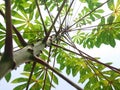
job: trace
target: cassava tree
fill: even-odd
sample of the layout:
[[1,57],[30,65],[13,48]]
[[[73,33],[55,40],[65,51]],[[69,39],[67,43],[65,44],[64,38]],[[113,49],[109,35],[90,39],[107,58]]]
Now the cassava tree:
[[[79,45],[83,46],[83,48],[90,48],[99,47],[103,44],[109,45],[114,48],[116,44],[116,40],[120,40],[120,0],[6,0],[2,2],[4,3],[0,3],[0,17],[5,19],[0,22],[0,48],[5,48],[0,55],[0,79],[4,78],[9,82],[11,75],[11,70],[18,68],[18,66],[25,63],[23,72],[21,72],[22,76],[12,81],[12,83],[18,83],[20,84],[13,89],[16,90],[51,90],[51,88],[58,84],[58,77],[63,79],[75,88],[79,90],[120,90],[120,70],[114,66],[110,65],[113,63],[105,63],[101,62],[99,58],[93,57],[84,52],[80,50]],[[74,77],[79,74],[78,83],[76,85],[73,81],[66,77],[61,73],[65,69],[67,75],[72,74],[73,78]],[[78,84],[86,82],[84,89]]]

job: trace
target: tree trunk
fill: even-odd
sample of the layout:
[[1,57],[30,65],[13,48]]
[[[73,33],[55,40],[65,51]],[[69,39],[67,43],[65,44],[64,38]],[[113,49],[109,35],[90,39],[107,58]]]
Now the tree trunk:
[[[45,47],[45,44],[42,44],[41,41],[37,42],[36,44],[32,45],[28,45],[25,47],[19,50],[13,52],[14,62],[15,60],[16,66],[17,67],[22,64],[26,62],[30,61],[33,59],[31,57],[38,55]],[[11,62],[7,62],[3,60],[2,62],[1,60],[2,54],[0,57],[0,79],[4,77],[6,74],[12,70],[12,68],[10,64],[11,64]]]

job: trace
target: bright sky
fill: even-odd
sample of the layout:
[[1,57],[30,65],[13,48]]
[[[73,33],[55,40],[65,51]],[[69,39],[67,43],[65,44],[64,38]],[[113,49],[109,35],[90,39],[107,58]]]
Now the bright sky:
[[[103,45],[99,48],[87,49],[83,49],[85,48],[79,47],[79,48],[88,54],[94,57],[98,57],[102,58],[100,60],[103,62],[113,62],[113,63],[112,65],[116,67],[119,67],[120,69],[120,57],[119,53],[120,55],[120,49],[119,51],[120,45],[120,41],[117,41],[115,48],[109,47],[111,46]],[[77,90],[75,89],[63,80],[61,78],[59,84],[56,88],[57,89],[51,89],[54,90],[63,90],[61,89],[65,90],[63,89],[68,90]],[[0,90],[9,90],[7,89],[12,90],[13,88],[14,86],[15,88],[15,84],[8,83],[4,80],[6,79],[2,79],[0,82]],[[16,69],[18,70],[13,70],[12,73],[12,77],[11,81],[15,78],[19,76],[19,74],[22,70],[23,66],[22,68],[22,64],[21,66]],[[72,76],[69,76],[69,78],[77,83],[77,82],[79,78],[79,77],[72,78]],[[1,3],[2,0],[0,0]],[[105,0],[100,0],[103,1]],[[1,17],[0,19],[1,21]]]

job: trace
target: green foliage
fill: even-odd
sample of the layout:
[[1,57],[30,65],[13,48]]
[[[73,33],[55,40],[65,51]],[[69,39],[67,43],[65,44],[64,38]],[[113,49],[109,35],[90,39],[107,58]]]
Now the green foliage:
[[109,0],[109,2],[107,4],[110,10],[114,10],[114,0]]
[[[92,10],[90,8],[85,6],[81,11],[81,13],[79,13],[79,16],[76,20],[76,21],[79,20],[81,21],[75,25],[79,26],[86,25],[86,24],[90,24],[97,19],[100,19],[101,18],[101,14],[105,12],[104,11],[103,9],[99,9],[95,11],[92,13],[89,14],[91,15],[85,16]],[[86,16],[85,18],[81,20],[82,16],[83,17]]]
[[[78,73],[80,73],[80,74],[80,78],[78,82],[81,83],[87,82],[84,88],[86,90],[97,90],[104,89],[102,90],[106,89],[109,90],[111,87],[111,89],[115,88],[119,88],[119,84],[117,87],[114,83],[118,83],[120,82],[119,79],[120,78],[119,74],[112,72],[114,71],[109,70],[105,70],[106,68],[106,67],[97,63],[94,63],[88,60],[87,62],[85,59],[76,57],[77,56],[70,53],[66,53],[63,51],[59,50],[59,53],[57,59],[57,63],[60,64],[60,70],[66,69],[66,73],[69,75],[72,74],[73,76],[73,77],[77,75],[79,75]],[[112,63],[106,63],[109,65]],[[102,86],[104,87],[101,87]]]
[[[45,77],[46,72],[46,68],[45,67],[40,65],[41,64],[37,64],[35,67],[32,77],[30,83],[30,85],[32,85],[30,88],[30,90],[38,90],[42,89],[42,88],[44,84],[44,79],[45,81],[45,90],[48,90],[50,87],[51,85],[51,83],[53,88],[55,83],[56,84],[58,84],[58,79],[56,75],[51,72],[52,71],[47,70],[47,77],[46,75]],[[14,90],[18,90],[25,89],[28,81],[28,78],[30,74],[32,66],[32,63],[28,63],[30,64],[26,64],[24,68],[24,72],[20,74],[22,74],[22,77],[16,78],[16,79],[11,82],[13,83],[18,83],[20,84],[13,89]],[[51,82],[51,77],[52,79],[54,84],[53,85]],[[46,77],[46,79],[44,78]]]
[[[69,47],[71,43],[70,42],[74,43],[78,45],[82,45],[85,48],[92,48],[96,47],[101,48],[99,47],[103,44],[110,45],[110,46],[115,47],[116,43],[116,40],[120,40],[120,19],[119,8],[120,4],[119,0],[118,0],[115,5],[115,0],[110,0],[107,3],[108,9],[113,12],[111,13],[110,11],[109,15],[102,15],[107,11],[103,8],[98,8],[97,7],[101,5],[103,3],[99,1],[101,0],[78,0],[78,2],[82,5],[83,3],[83,7],[76,13],[74,13],[75,4],[71,7],[68,14],[67,15],[67,11],[70,5],[71,0],[67,0],[66,4],[64,5],[62,10],[55,23],[54,28],[50,34],[51,35],[56,34],[56,30],[60,30],[60,34],[58,33],[57,37],[59,34],[60,36],[61,37],[59,38],[70,44],[67,44],[58,39],[55,43],[65,48]],[[53,58],[54,59],[56,60],[58,65],[57,71],[65,71],[67,75],[71,75],[74,77],[79,76],[78,81],[78,83],[81,83],[85,85],[83,90],[119,90],[120,88],[120,75],[100,64],[91,61],[75,54],[76,53],[67,52],[64,50],[51,46],[52,50],[51,51],[46,47],[42,52],[39,57],[45,61],[50,63],[51,66],[53,62]],[[12,0],[12,23],[17,29],[26,41],[31,44],[43,39],[45,37],[45,30],[43,24],[43,23],[40,18],[38,10],[36,5],[35,0]],[[30,90],[39,90],[43,88],[43,85],[45,90],[49,90],[56,85],[60,84],[59,83],[58,77],[54,73],[44,66],[37,63],[33,72],[33,74],[30,83]],[[47,30],[46,31],[48,31],[53,23],[60,8],[62,4],[63,0],[37,0],[39,5],[40,5],[41,13],[42,14],[44,23]],[[13,89],[16,90],[22,90],[26,88],[28,80],[31,70],[33,63],[29,63],[25,64],[23,72],[20,77],[12,81],[12,83],[17,84],[19,84]],[[5,30],[6,30],[4,26],[5,23],[0,23],[0,47],[1,49],[4,45],[5,35]],[[20,43],[15,33],[16,32],[13,32],[13,36],[14,40],[19,47]],[[71,39],[67,40],[65,37],[66,34],[73,31],[75,31],[72,35],[70,34]],[[10,81],[11,75],[10,73],[5,77],[6,81]],[[0,10],[4,10],[4,4],[0,4]],[[62,26],[62,24],[63,18],[66,16],[65,21]],[[49,16],[48,11],[50,12],[51,17]],[[106,63],[107,65],[111,65],[111,63]],[[73,23],[73,26],[70,24]],[[48,62],[48,58],[50,59]],[[94,10],[96,8],[97,8],[98,9]],[[70,28],[66,28],[69,27],[70,25]]]

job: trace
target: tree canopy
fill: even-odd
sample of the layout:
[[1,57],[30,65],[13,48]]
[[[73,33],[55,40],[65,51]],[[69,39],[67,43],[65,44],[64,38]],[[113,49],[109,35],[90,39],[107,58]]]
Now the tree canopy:
[[[79,90],[120,90],[119,82],[120,84],[120,70],[114,66],[113,67],[111,62],[105,63],[101,62],[100,57],[93,57],[82,51],[79,46],[90,49],[95,47],[99,48],[103,44],[108,45],[114,48],[116,44],[116,40],[120,40],[120,0],[11,0],[11,9],[12,31],[13,29],[12,35],[13,43],[14,41],[13,48],[13,57],[16,63],[16,67],[24,63],[25,63],[23,72],[21,72],[21,76],[12,81],[12,83],[19,84],[12,90],[24,90],[22,89],[31,90],[51,90],[52,87],[59,85],[59,81],[58,77],[60,77],[74,87]],[[7,21],[5,15],[6,10],[5,7],[5,2],[0,3],[0,17],[5,19],[0,22],[0,49],[3,49],[5,45],[6,34],[7,30],[5,25]],[[8,70],[2,69],[7,61],[3,58],[0,61],[0,74],[1,74],[0,78],[5,77],[6,81],[10,82],[9,81],[11,77],[11,73],[10,71],[14,68],[10,67],[6,68]],[[65,70],[67,75],[71,75],[74,77],[79,75],[78,84],[73,82],[62,74],[62,70]],[[85,83],[84,89],[80,87],[79,83]],[[4,57],[3,56],[4,51],[2,51],[0,57]],[[11,63],[8,62],[6,66]]]

